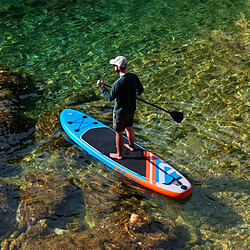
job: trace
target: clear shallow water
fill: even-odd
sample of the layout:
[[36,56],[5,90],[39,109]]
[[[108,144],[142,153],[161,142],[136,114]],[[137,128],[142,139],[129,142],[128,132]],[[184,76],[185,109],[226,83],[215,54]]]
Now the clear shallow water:
[[[19,111],[27,118],[31,118],[36,122],[31,128],[1,138],[2,151],[0,157],[2,187],[12,184],[17,195],[7,200],[17,213],[9,213],[14,222],[7,232],[1,231],[1,240],[6,247],[19,246],[33,240],[27,232],[25,237],[18,236],[25,231],[16,225],[16,219],[25,225],[30,223],[20,211],[20,204],[40,204],[44,200],[51,204],[54,197],[49,195],[49,189],[67,189],[67,193],[59,192],[58,197],[74,205],[67,210],[64,205],[54,214],[51,207],[37,206],[37,215],[29,208],[27,214],[36,218],[34,224],[39,226],[46,210],[50,214],[51,227],[75,232],[84,232],[89,228],[98,228],[104,221],[122,211],[126,211],[123,221],[133,212],[149,217],[153,220],[166,219],[173,221],[177,228],[175,232],[177,239],[170,247],[178,249],[220,248],[229,249],[247,247],[249,236],[249,217],[248,213],[249,187],[248,161],[249,151],[249,31],[247,27],[248,17],[246,13],[247,1],[175,1],[151,1],[147,3],[135,1],[124,2],[102,1],[29,1],[0,1],[0,32],[0,62],[13,70],[19,69],[33,77],[36,90],[27,90],[25,107]],[[136,72],[140,77],[146,90],[142,97],[168,109],[180,109],[185,115],[185,120],[180,125],[173,122],[168,115],[149,106],[139,103],[135,127],[138,142],[167,161],[188,177],[194,188],[192,196],[183,202],[147,194],[143,191],[127,184],[99,163],[65,141],[58,122],[59,108],[68,105],[80,108],[107,124],[111,124],[112,104],[106,103],[95,86],[96,80],[100,78],[109,83],[113,82],[117,77],[108,63],[109,59],[119,54],[126,55],[129,60],[129,70]],[[24,202],[31,196],[41,197],[38,201]],[[40,183],[48,183],[48,196],[42,194],[45,187]],[[50,178],[57,180],[54,187]],[[72,182],[73,187],[61,180]],[[141,246],[138,239],[134,246]],[[37,172],[37,177],[33,177],[32,172]]]

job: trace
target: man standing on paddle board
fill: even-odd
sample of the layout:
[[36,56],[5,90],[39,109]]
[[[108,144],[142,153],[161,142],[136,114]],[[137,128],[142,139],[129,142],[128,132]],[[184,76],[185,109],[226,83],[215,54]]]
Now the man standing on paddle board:
[[115,104],[113,112],[113,127],[116,133],[116,143],[117,153],[110,153],[110,157],[121,160],[122,159],[123,137],[123,131],[125,130],[128,138],[129,144],[124,144],[130,151],[134,151],[134,131],[132,127],[133,123],[134,116],[136,108],[136,96],[142,94],[144,90],[142,85],[138,77],[135,73],[131,73],[127,72],[127,59],[122,56],[118,56],[114,59],[111,59],[109,63],[113,65],[114,69],[120,76],[118,80],[114,82],[111,91],[107,90],[103,81],[99,80],[97,82],[97,86],[100,87],[107,100],[111,101],[115,100]]

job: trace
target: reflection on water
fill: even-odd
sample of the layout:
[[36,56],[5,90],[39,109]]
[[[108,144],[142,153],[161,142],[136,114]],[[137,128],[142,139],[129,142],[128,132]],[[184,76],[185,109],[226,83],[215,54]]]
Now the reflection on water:
[[[247,208],[249,197],[248,170],[249,134],[249,20],[245,12],[247,1],[241,0],[236,3],[230,0],[222,1],[151,1],[147,3],[130,0],[128,4],[121,1],[58,1],[20,0],[12,1],[0,0],[0,53],[1,63],[10,68],[0,67],[0,119],[0,218],[5,229],[0,228],[1,245],[2,249],[29,247],[52,248],[60,244],[67,248],[85,245],[91,248],[115,247],[193,249],[219,248],[228,249],[247,248],[249,220]],[[59,124],[59,114],[67,106],[77,108],[107,124],[112,124],[112,104],[106,102],[94,84],[100,78],[109,83],[113,82],[117,77],[108,64],[109,59],[123,53],[129,60],[129,69],[139,75],[145,87],[144,99],[170,110],[181,110],[186,116],[181,124],[175,123],[168,114],[142,103],[138,103],[135,127],[137,141],[142,145],[174,166],[192,182],[194,190],[190,198],[178,201],[153,194],[122,179],[68,141]],[[131,225],[128,220],[133,212],[142,218],[142,224]]]

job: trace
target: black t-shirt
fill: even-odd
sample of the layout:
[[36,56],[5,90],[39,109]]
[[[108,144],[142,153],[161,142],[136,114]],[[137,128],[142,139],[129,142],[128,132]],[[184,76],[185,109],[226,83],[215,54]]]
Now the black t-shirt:
[[124,115],[129,114],[135,111],[136,109],[136,97],[137,95],[141,95],[144,90],[142,85],[138,77],[135,73],[128,73],[124,75],[123,75],[116,81],[114,83],[110,92],[104,86],[101,88],[103,93],[109,102],[115,100],[114,112],[118,115]]

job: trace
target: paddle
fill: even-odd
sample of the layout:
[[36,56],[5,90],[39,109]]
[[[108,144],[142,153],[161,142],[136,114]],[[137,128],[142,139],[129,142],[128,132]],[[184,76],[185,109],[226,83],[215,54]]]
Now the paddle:
[[[170,115],[173,119],[175,121],[178,123],[181,123],[184,117],[184,114],[182,112],[176,111],[169,111],[162,108],[154,104],[149,102],[137,97],[137,101],[138,100],[154,107],[158,109],[166,112],[170,114]],[[113,87],[105,83],[104,87],[105,86],[106,86],[110,88]]]

